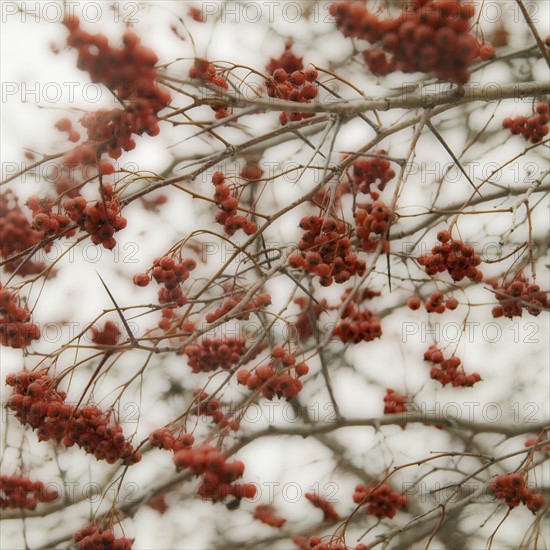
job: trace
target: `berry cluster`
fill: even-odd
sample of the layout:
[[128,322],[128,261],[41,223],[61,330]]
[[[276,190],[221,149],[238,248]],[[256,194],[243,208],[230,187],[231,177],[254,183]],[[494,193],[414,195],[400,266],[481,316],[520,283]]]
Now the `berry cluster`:
[[20,300],[14,293],[2,287],[0,282],[0,344],[14,348],[23,348],[29,345],[32,341],[40,338],[40,331],[38,326],[30,322],[31,314],[26,308],[20,306]]
[[495,295],[500,305],[493,307],[492,314],[495,319],[503,316],[511,319],[515,316],[521,316],[524,308],[533,316],[538,316],[543,309],[547,310],[550,309],[550,302],[548,298],[548,293],[541,291],[540,286],[529,282],[523,274],[519,273],[512,281],[503,284],[499,286],[496,282],[490,282],[497,292]]
[[467,375],[463,369],[457,370],[461,363],[461,359],[454,355],[450,356],[448,359],[444,359],[443,353],[435,345],[431,345],[424,354],[424,360],[432,362],[435,366],[431,368],[430,373],[431,378],[438,381],[444,386],[449,383],[454,387],[470,387],[481,380],[480,376],[477,372]]
[[[383,191],[387,183],[395,177],[395,171],[391,168],[388,160],[374,156],[374,157],[357,158],[351,165],[351,177],[348,181],[354,191],[369,194],[373,200],[379,199],[379,193],[372,188],[375,184],[379,191]],[[377,150],[374,155],[387,156],[387,151],[381,150]]]
[[[279,68],[274,71],[272,75],[265,83],[267,91],[269,97],[286,100],[294,102],[309,103],[318,96],[318,85],[316,81],[318,77],[318,72],[314,69],[310,69],[305,71],[297,70],[290,73],[283,68]],[[280,124],[285,125],[289,121],[297,121],[314,116],[314,113],[297,113],[293,112],[289,114],[282,112],[279,117]]]
[[318,494],[311,492],[313,493],[305,493],[305,498],[311,502],[314,506],[320,509],[323,513],[323,521],[335,521],[340,519],[340,515],[336,511],[331,503],[327,499],[323,497]]
[[180,450],[174,454],[173,461],[176,466],[177,470],[190,468],[194,475],[201,476],[201,482],[198,488],[198,493],[202,498],[218,502],[229,496],[233,496],[237,500],[254,498],[256,491],[256,485],[249,483],[234,483],[237,479],[241,478],[244,472],[244,465],[240,460],[230,463],[226,462],[224,455],[217,449],[206,444],[199,447]]
[[76,143],[80,140],[80,136],[79,132],[74,129],[72,125],[72,121],[68,118],[64,117],[55,124],[55,128],[61,132],[67,132],[69,141]]
[[169,508],[167,501],[166,503],[166,498],[164,494],[158,494],[153,497],[148,501],[146,505],[152,509],[159,512],[162,516]]
[[444,295],[441,291],[434,291],[430,296],[428,300],[425,304],[425,309],[430,313],[443,314],[447,309],[451,310],[455,310],[458,306],[458,300],[453,297],[448,298],[445,302]]
[[95,525],[89,525],[73,534],[73,538],[78,544],[79,550],[132,550],[133,539],[122,537],[116,539],[112,530],[105,530]]
[[[226,370],[230,369],[241,361],[243,356],[247,353],[246,339],[242,337],[234,338],[228,338],[221,339],[213,338],[203,338],[200,344],[196,343],[186,346],[178,353],[187,355],[188,359],[188,363],[194,373],[215,371],[220,368]],[[253,353],[247,360],[251,360],[259,354],[261,350],[261,346],[256,346]]]
[[[216,308],[213,312],[208,313],[205,317],[205,319],[208,323],[212,323],[219,319],[237,307],[244,297],[244,292],[239,292],[224,301],[221,306]],[[271,304],[271,296],[266,293],[262,293],[255,296],[249,301],[246,307],[235,316],[236,319],[244,320],[248,320],[251,312]]]
[[407,505],[407,498],[392,490],[387,484],[384,483],[379,486],[373,485],[366,486],[361,484],[357,485],[354,492],[353,497],[354,502],[358,504],[368,504],[367,509],[367,513],[375,516],[380,519],[385,518],[393,518],[399,508]]
[[158,59],[154,52],[141,44],[138,36],[128,30],[122,37],[123,47],[117,49],[110,46],[106,37],[102,34],[93,35],[82,30],[78,18],[72,17],[64,22],[70,32],[66,43],[78,50],[77,68],[89,72],[92,82],[105,84],[124,105],[124,110],[102,111],[85,115],[81,121],[88,133],[88,137],[97,149],[98,156],[105,151],[113,158],[118,158],[123,150],[131,150],[135,145],[129,136],[133,134],[141,135],[144,131],[153,136],[159,134],[158,113],[170,102],[170,94],[158,86],[158,75],[155,65]]
[[385,203],[379,200],[377,200],[372,203],[357,209],[355,215],[356,226],[357,226],[356,232],[362,243],[362,247],[365,252],[371,252],[375,250],[379,244],[380,239],[371,237],[371,233],[380,236],[382,240],[382,252],[389,252],[389,241],[384,238],[393,217],[391,210],[387,207]]
[[171,450],[175,452],[192,447],[194,443],[194,435],[187,433],[181,433],[177,438],[169,428],[160,428],[151,432],[148,439],[152,446],[162,449]]
[[541,493],[534,493],[526,486],[524,476],[518,472],[513,474],[500,475],[495,478],[492,483],[492,487],[496,497],[504,501],[506,505],[512,508],[519,506],[520,502],[524,504],[534,514],[541,509],[545,501]]
[[154,67],[158,60],[156,54],[149,48],[142,45],[138,36],[130,31],[125,32],[122,38],[123,47],[117,49],[110,46],[106,37],[101,34],[92,35],[81,29],[78,17],[72,16],[64,21],[69,33],[67,40],[68,46],[78,49],[78,56],[77,65],[80,70],[84,70],[88,72],[92,81],[98,83],[102,83],[112,91],[120,101],[131,100],[138,98],[146,97],[154,104],[158,103],[165,104],[169,98],[165,93],[157,87],[158,73]]
[[[31,228],[42,233],[46,237],[58,234],[69,226],[71,221],[68,216],[61,214],[52,212],[53,201],[50,197],[40,198],[36,196],[30,196],[26,204],[32,213],[32,223]],[[74,230],[64,235],[68,237],[74,235]]]
[[103,196],[97,201],[89,205],[83,197],[79,196],[65,200],[64,207],[71,219],[77,223],[80,228],[90,234],[92,242],[97,245],[102,244],[105,249],[112,250],[116,245],[116,241],[114,237],[114,233],[126,227],[127,223],[126,218],[120,216],[120,204],[119,199],[111,185],[105,185],[103,188]]
[[[187,299],[183,293],[180,284],[184,282],[189,278],[190,274],[196,267],[196,261],[191,258],[183,259],[178,264],[173,257],[167,256],[154,259],[151,275],[158,284],[164,285],[158,292],[158,299],[160,304],[167,304],[174,303],[178,306],[182,306],[187,303]],[[134,275],[133,282],[138,286],[143,287],[148,285],[150,281],[149,276],[145,273]],[[163,317],[171,318],[169,313],[163,310]]]
[[[90,151],[84,157],[83,152],[91,149],[94,153],[93,161],[95,161],[96,153],[98,158],[104,150],[110,158],[116,159],[120,157],[123,151],[132,151],[136,146],[136,142],[132,137],[133,133],[141,135],[147,128],[148,133],[156,134],[159,130],[155,120],[151,125],[144,127],[145,121],[136,122],[136,113],[129,110],[115,109],[111,110],[103,109],[93,113],[87,113],[79,121],[86,130],[89,141],[74,149],[64,156],[65,164],[75,164],[86,165],[91,157]],[[109,170],[101,170],[102,175],[108,175]],[[80,155],[76,155],[80,148]]]
[[[304,363],[298,363],[295,356],[291,353],[286,351],[280,346],[276,346],[272,350],[269,364],[256,367],[252,372],[245,369],[242,369],[237,372],[237,383],[247,386],[251,390],[260,389],[264,397],[270,400],[276,396],[279,398],[285,397],[286,399],[297,396],[303,387],[299,377],[306,375],[309,371],[308,366]],[[287,370],[294,369],[297,378],[292,377]],[[277,369],[280,364],[281,368]]]
[[389,388],[386,390],[386,394],[383,399],[384,401],[384,414],[402,413],[406,411],[406,407],[405,396],[396,393],[393,389]]
[[135,464],[141,460],[141,453],[134,450],[123,434],[119,424],[110,425],[109,414],[94,406],[88,405],[78,408],[65,403],[66,393],[56,391],[55,382],[47,374],[24,371],[6,376],[6,383],[13,388],[13,394],[8,401],[8,405],[22,424],[29,424],[33,429],[37,429],[37,436],[40,441],[52,440],[63,443],[68,448],[75,444],[88,453],[92,454],[99,460],[105,460],[111,464],[115,463],[118,459],[122,459],[125,465]]
[[91,329],[92,333],[92,342],[98,345],[107,346],[114,346],[118,343],[121,333],[119,329],[115,323],[107,320],[103,328],[98,328],[93,325]]
[[239,229],[243,229],[247,235],[253,235],[257,230],[257,225],[253,220],[248,220],[245,216],[237,214],[239,203],[238,197],[232,195],[230,187],[225,182],[225,176],[222,172],[218,171],[213,174],[212,181],[215,186],[214,200],[219,208],[219,211],[216,216],[216,222],[223,225],[226,233],[231,237]]
[[351,240],[345,236],[346,226],[344,222],[329,217],[307,216],[302,218],[299,224],[304,233],[299,243],[299,252],[293,253],[289,258],[289,264],[293,267],[302,269],[319,277],[319,281],[322,286],[329,286],[334,282],[341,284],[348,281],[354,274],[363,275],[366,269],[366,265],[364,261],[358,259],[353,250]]
[[279,528],[283,526],[286,521],[286,519],[275,515],[273,508],[268,504],[260,504],[255,507],[253,517],[256,519],[268,525]]
[[381,337],[382,333],[381,324],[381,319],[373,314],[371,310],[365,307],[360,309],[355,304],[350,303],[342,315],[342,320],[335,328],[333,334],[339,338],[344,342],[358,343],[362,341],[368,342]]
[[211,417],[214,424],[222,428],[230,427],[228,428],[236,432],[240,428],[240,424],[238,420],[230,420],[222,410],[222,402],[217,398],[211,398],[207,393],[200,390],[195,390],[195,400],[199,403],[190,410],[190,414],[198,416],[202,415]]
[[441,242],[433,247],[431,255],[423,255],[419,257],[419,264],[425,267],[426,274],[433,276],[439,272],[448,271],[454,281],[461,281],[464,277],[468,277],[472,282],[479,282],[483,279],[483,275],[481,271],[477,269],[481,262],[480,258],[475,252],[473,247],[465,245],[462,241],[452,239],[448,230],[439,231],[436,238]]
[[538,103],[534,108],[533,114],[529,117],[521,116],[514,118],[505,118],[503,121],[503,127],[510,130],[511,133],[515,135],[521,134],[524,138],[532,143],[538,143],[549,133],[550,129],[548,124],[550,120],[548,103]]
[[[9,190],[0,194],[0,254],[2,258],[9,259],[12,255],[20,253],[26,250],[30,250],[43,240],[44,236],[42,232],[33,228],[18,203],[18,197]],[[21,276],[39,273],[44,270],[45,266],[44,262],[36,262],[28,259],[22,263],[23,259],[6,262],[2,267],[9,273],[16,271]],[[51,243],[43,247],[45,252],[50,251]]]
[[312,536],[307,540],[297,535],[295,535],[290,538],[297,546],[303,550],[368,550],[367,546],[363,544],[358,544],[354,549],[346,545],[339,543],[327,542],[323,542],[321,538],[316,536]]
[[[202,58],[195,58],[193,65],[189,68],[189,77],[195,79],[210,83],[224,90],[228,90],[229,86],[229,82],[227,80],[222,74],[218,74],[216,67],[206,59]],[[221,119],[227,117],[229,114],[226,107],[211,107],[215,112],[215,119]]]
[[304,341],[314,335],[316,321],[318,321],[322,313],[332,308],[329,306],[327,300],[324,298],[317,301],[303,297],[298,297],[293,300],[301,309],[296,321],[294,322],[293,326],[297,333],[299,339]]
[[279,58],[271,58],[266,66],[266,70],[269,75],[272,75],[278,69],[283,69],[285,72],[290,73],[297,71],[303,70],[304,66],[302,57],[297,57],[291,50],[293,43],[290,39],[285,42],[285,47],[284,51]]
[[189,76],[190,78],[202,80],[208,82],[225,90],[229,89],[229,84],[226,78],[222,75],[217,73],[216,67],[206,59],[202,58],[195,58],[193,65],[189,70]]
[[410,8],[395,18],[380,19],[377,15],[370,13],[363,2],[337,1],[330,6],[330,13],[336,20],[339,29],[346,37],[356,37],[380,46],[363,53],[366,64],[374,74],[384,75],[395,70],[411,73],[420,71],[457,84],[462,84],[468,81],[470,77],[469,66],[479,57],[484,60],[491,58],[494,54],[494,49],[488,42],[480,45],[474,35],[469,33],[470,21],[474,14],[474,5],[455,0],[413,0],[410,4]]
[[34,482],[27,478],[20,476],[12,476],[2,475],[0,478],[0,508],[21,508],[29,510],[34,510],[38,502],[46,503],[50,503],[54,501],[59,497],[58,493],[55,489],[46,487],[42,482],[38,481]]

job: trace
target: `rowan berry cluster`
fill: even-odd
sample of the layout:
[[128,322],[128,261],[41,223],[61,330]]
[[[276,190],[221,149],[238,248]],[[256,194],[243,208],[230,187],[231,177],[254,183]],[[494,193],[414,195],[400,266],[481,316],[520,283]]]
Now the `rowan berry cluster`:
[[[155,68],[158,58],[154,51],[141,44],[139,37],[129,30],[122,35],[122,48],[113,48],[103,34],[90,34],[80,28],[80,21],[76,16],[65,21],[69,34],[66,44],[78,50],[77,68],[88,72],[92,81],[103,84],[109,88],[121,102],[128,101],[124,111],[116,110],[116,114],[112,120],[102,123],[111,128],[110,135],[97,140],[89,135],[90,139],[98,142],[108,138],[117,143],[122,136],[116,136],[117,131],[123,134],[130,128],[133,133],[141,134],[144,130],[151,135],[158,135],[158,120],[157,113],[170,102],[170,94],[158,86],[159,76]],[[116,125],[115,120],[122,113],[126,113],[127,117],[122,117],[124,124]],[[116,151],[115,143],[109,143],[107,148],[112,152]],[[99,130],[100,122],[92,132]]]
[[491,58],[494,54],[494,48],[488,43],[479,44],[474,35],[469,32],[470,22],[475,10],[473,5],[456,0],[415,0],[410,3],[410,8],[397,17],[381,19],[376,14],[370,13],[364,3],[346,0],[333,3],[330,7],[330,13],[336,19],[339,30],[347,37],[356,37],[380,46],[366,51],[363,55],[366,63],[374,74],[384,75],[395,70],[411,73],[420,71],[457,84],[462,84],[468,81],[470,77],[469,66],[479,57],[484,60]]
[[[379,199],[379,193],[373,190],[373,186],[377,186],[378,190],[383,191],[387,183],[395,177],[395,171],[392,169],[388,160],[374,156],[374,157],[357,158],[351,165],[351,176],[348,180],[355,192],[359,192],[370,195],[373,200]],[[378,155],[387,156],[387,151],[383,150],[378,150],[373,154]]]
[[431,255],[423,255],[419,257],[419,264],[425,267],[426,274],[433,276],[439,272],[448,271],[454,281],[461,281],[464,277],[468,277],[472,282],[479,282],[483,279],[483,275],[481,271],[477,269],[481,262],[480,257],[476,254],[472,246],[465,245],[462,241],[452,239],[448,230],[439,231],[436,238],[441,242],[433,247]]
[[193,65],[189,70],[189,76],[190,78],[202,80],[208,82],[226,90],[229,88],[229,84],[226,78],[222,75],[218,73],[216,67],[206,59],[202,58],[195,58]]
[[[222,75],[224,74],[218,72],[215,66],[206,59],[202,58],[195,58],[193,65],[189,68],[189,77],[195,79],[210,83],[224,90],[228,90],[229,86],[229,81]],[[226,107],[211,107],[215,112],[215,119],[221,119],[227,117],[229,114]]]
[[19,298],[11,291],[3,287],[0,282],[0,344],[14,348],[23,348],[29,345],[32,341],[40,339],[40,331],[38,326],[30,322],[31,314],[25,307],[21,307]]
[[67,40],[68,45],[78,50],[77,67],[88,72],[92,81],[98,83],[102,83],[112,91],[120,101],[142,97],[147,97],[154,103],[166,99],[166,92],[159,95],[160,91],[157,87],[158,73],[154,67],[158,60],[153,50],[142,45],[138,36],[130,31],[125,32],[122,37],[123,47],[115,48],[109,45],[107,37],[101,33],[93,35],[81,29],[79,18],[74,15],[64,21],[69,33]]
[[89,525],[73,534],[73,538],[78,544],[80,550],[132,550],[133,539],[125,538],[127,537],[116,538],[112,530],[105,530],[98,526],[94,525]]
[[291,539],[297,546],[303,550],[368,550],[367,546],[363,544],[359,544],[353,549],[350,547],[341,543],[323,542],[321,538],[316,536],[312,536],[307,540],[297,535],[291,536]]
[[457,356],[453,355],[445,359],[442,352],[435,345],[431,345],[424,354],[424,360],[434,363],[430,371],[431,378],[440,382],[444,386],[449,383],[454,387],[470,387],[481,380],[480,376],[477,372],[467,375],[463,369],[457,370],[462,361]]
[[[213,312],[208,313],[205,317],[205,319],[208,323],[212,323],[219,319],[236,308],[245,296],[244,292],[239,292],[224,301],[221,306],[216,308]],[[237,319],[244,320],[248,320],[251,312],[271,304],[271,296],[266,293],[256,295],[252,298],[239,314],[234,317]]]
[[190,409],[190,414],[198,416],[202,415],[211,417],[214,424],[222,428],[230,427],[228,428],[236,432],[240,428],[240,424],[238,420],[230,420],[222,410],[222,402],[217,398],[211,398],[206,392],[199,390],[195,390],[195,401],[198,402],[196,406]]
[[158,112],[168,105],[171,98],[169,93],[158,86],[158,73],[155,67],[158,58],[152,50],[142,45],[138,36],[130,31],[125,32],[122,37],[123,47],[114,49],[103,34],[91,34],[81,30],[79,18],[73,16],[64,22],[70,32],[66,43],[78,51],[77,67],[88,72],[92,81],[106,85],[124,105],[124,110],[116,109],[112,111],[102,110],[98,112],[85,115],[81,121],[88,132],[88,138],[97,148],[98,157],[105,151],[113,158],[118,158],[123,150],[131,150],[136,145],[130,137],[133,134],[141,135],[144,131],[153,136],[159,134],[158,119]]
[[304,233],[299,243],[299,252],[293,253],[289,258],[289,264],[293,267],[302,269],[319,277],[319,281],[322,286],[329,286],[334,282],[341,284],[348,281],[354,274],[363,275],[366,268],[365,262],[358,259],[353,250],[351,240],[345,236],[346,226],[344,222],[329,217],[311,216],[303,217],[299,224]]
[[[356,227],[356,234],[361,239],[362,247],[365,252],[371,252],[375,250],[382,239],[382,252],[389,252],[389,241],[384,238],[386,234],[393,216],[391,211],[380,199],[373,202],[357,209],[355,215]],[[372,234],[379,236],[381,238],[374,238]]]
[[193,446],[195,440],[193,435],[188,433],[181,433],[177,438],[169,428],[160,428],[151,432],[148,439],[152,446],[176,452]]
[[524,138],[532,143],[539,143],[550,131],[549,123],[550,119],[548,103],[538,103],[534,108],[532,115],[528,117],[520,116],[513,118],[505,118],[503,121],[503,127],[510,130],[511,133],[515,135],[521,134]]
[[342,315],[342,320],[335,328],[333,334],[339,338],[344,342],[358,343],[362,341],[368,342],[382,336],[381,319],[373,314],[371,310],[365,307],[359,308],[354,304],[350,303]]
[[278,69],[283,69],[285,72],[290,73],[303,70],[304,67],[303,62],[303,58],[296,56],[291,50],[294,43],[290,39],[285,42],[285,49],[279,58],[271,58],[266,66],[266,70],[269,75],[272,75]]
[[335,521],[340,519],[340,515],[336,511],[331,503],[325,498],[315,493],[305,493],[305,498],[311,502],[314,506],[320,509],[323,513],[323,521]]
[[302,297],[298,297],[293,300],[301,309],[296,321],[294,322],[293,326],[297,333],[299,339],[303,341],[314,335],[314,323],[319,320],[322,313],[330,309],[332,309],[325,298],[316,301]]
[[106,321],[105,325],[101,329],[94,326],[91,327],[92,335],[92,342],[98,345],[107,346],[114,346],[118,343],[121,333],[119,329],[115,323],[111,321]]
[[429,298],[425,303],[425,309],[430,313],[435,313],[440,314],[444,313],[447,309],[451,310],[455,310],[458,306],[458,300],[453,297],[448,298],[445,302],[444,294],[440,291],[434,291]]
[[[299,378],[305,375],[309,372],[308,366],[302,362],[298,363],[296,358],[292,353],[286,352],[281,346],[276,346],[272,350],[269,364],[256,367],[252,372],[245,369],[242,369],[237,372],[237,382],[251,390],[260,389],[264,397],[271,400],[276,396],[279,398],[289,398],[297,396],[302,389],[303,385]],[[291,376],[288,371],[294,369],[296,377]]]
[[224,455],[217,449],[208,445],[203,445],[199,447],[180,450],[174,454],[173,461],[178,470],[189,468],[195,476],[201,476],[201,482],[198,488],[198,493],[202,498],[218,502],[231,495],[237,500],[254,498],[256,491],[256,485],[249,483],[234,483],[237,479],[241,478],[244,472],[244,464],[238,460],[231,463],[226,462]]
[[12,476],[2,475],[0,478],[0,508],[20,508],[30,510],[35,510],[37,503],[50,503],[54,501],[59,497],[58,493],[55,489],[46,487],[42,481],[31,481],[30,479],[20,476]]
[[[188,358],[188,364],[194,373],[205,372],[210,372],[219,369],[229,370],[241,361],[243,356],[247,353],[246,339],[242,337],[234,338],[222,338],[224,339],[210,338],[204,338],[200,343],[194,343],[184,347],[178,354],[185,354]],[[251,360],[259,354],[261,350],[261,346],[256,346],[248,360]]]
[[522,502],[534,515],[541,509],[545,502],[544,497],[539,493],[533,493],[525,484],[525,480],[522,474],[518,473],[503,475],[497,476],[492,483],[492,487],[496,497],[504,501],[507,506],[514,508],[518,506]]
[[[45,237],[58,234],[69,226],[71,221],[69,217],[63,214],[55,213],[52,212],[53,204],[53,200],[49,197],[40,198],[36,196],[30,196],[26,204],[32,213],[32,223],[31,228],[42,233]],[[74,235],[74,230],[64,235],[68,237]]]
[[154,510],[159,512],[162,516],[169,508],[167,501],[166,503],[166,498],[164,494],[158,494],[153,497],[147,502],[147,506]]
[[230,236],[234,235],[238,229],[243,229],[247,235],[253,235],[257,230],[257,224],[252,220],[248,220],[245,216],[237,214],[239,205],[239,201],[237,197],[232,194],[230,188],[225,182],[225,176],[222,172],[218,171],[213,174],[212,182],[215,186],[214,200],[219,208],[219,211],[216,216],[216,222],[224,226],[225,232]]
[[[182,290],[180,285],[188,279],[191,273],[196,267],[196,261],[191,258],[184,259],[178,262],[172,256],[163,256],[154,260],[151,275],[156,282],[163,285],[158,292],[158,299],[160,304],[169,304],[174,303],[178,306],[182,306],[187,303],[187,299]],[[141,287],[147,286],[151,280],[146,273],[135,274],[133,278],[134,284]],[[163,317],[171,318],[170,313],[163,311]]]
[[395,392],[395,390],[389,388],[386,390],[386,394],[383,399],[384,401],[384,414],[389,414],[405,412],[406,410],[406,406],[405,397]]
[[286,519],[275,515],[273,508],[268,504],[260,504],[255,507],[253,517],[256,519],[268,525],[279,528],[283,526],[286,522]]
[[98,460],[106,460],[111,465],[121,458],[126,466],[141,461],[141,453],[134,450],[124,436],[120,425],[110,422],[110,415],[97,407],[89,405],[77,408],[65,403],[66,393],[56,390],[55,381],[46,374],[23,371],[16,374],[7,375],[6,383],[13,388],[13,394],[8,401],[8,405],[22,424],[29,424],[33,429],[37,429],[37,436],[40,441],[52,440],[63,443],[66,447],[79,446],[87,453],[93,454]]
[[71,219],[76,222],[80,228],[90,234],[92,242],[97,245],[102,244],[105,249],[112,250],[116,245],[116,241],[114,237],[114,233],[125,228],[127,224],[127,220],[119,214],[121,209],[118,196],[115,194],[113,186],[109,184],[103,187],[103,194],[101,198],[89,205],[83,197],[79,196],[65,200],[64,207]]
[[[130,110],[115,109],[111,110],[102,109],[92,113],[87,113],[80,119],[80,123],[87,131],[89,142],[82,145],[81,148],[85,147],[94,151],[94,161],[97,153],[97,158],[105,151],[109,157],[116,159],[120,157],[123,151],[132,151],[137,145],[131,135],[136,134],[140,135],[146,130],[152,135],[158,134],[158,126],[156,122],[143,121]],[[71,158],[79,148],[75,148],[63,157],[66,164],[76,163],[86,165],[88,159],[81,154],[79,158]],[[102,175],[107,175],[109,171],[105,165],[106,170],[101,170]],[[92,157],[90,152],[87,157]],[[148,124],[146,127],[141,124]]]
[[55,128],[61,132],[67,132],[69,141],[77,143],[80,139],[80,133],[74,129],[72,125],[72,121],[65,117],[61,119],[55,124]]
[[366,486],[362,484],[357,485],[354,492],[353,497],[354,502],[358,504],[367,504],[367,513],[378,517],[379,519],[386,518],[390,519],[394,517],[398,509],[407,505],[407,498],[392,490],[387,484],[384,483],[379,486],[373,485]]
[[522,273],[518,273],[513,281],[505,282],[500,285],[493,281],[488,281],[497,291],[495,295],[500,304],[492,309],[492,314],[495,319],[503,316],[511,319],[515,316],[522,316],[524,307],[530,315],[538,316],[544,308],[546,310],[550,309],[550,304],[548,293],[541,290],[539,285],[528,281]]
[[[269,97],[295,102],[304,103],[309,103],[318,96],[318,85],[316,81],[318,77],[318,72],[314,69],[309,69],[305,71],[297,70],[290,73],[283,68],[279,68],[274,71],[272,75],[265,83],[267,91]],[[279,117],[280,124],[285,125],[289,121],[297,121],[314,116],[314,113],[290,113],[282,112]]]
[[[45,234],[34,229],[18,203],[18,198],[12,191],[8,190],[0,194],[0,253],[3,258],[8,259],[15,254],[32,249],[43,240]],[[44,262],[36,262],[29,259],[20,259],[6,262],[2,267],[8,272],[16,272],[21,276],[39,273],[43,271],[45,267]],[[51,250],[51,243],[42,248],[47,252]]]

